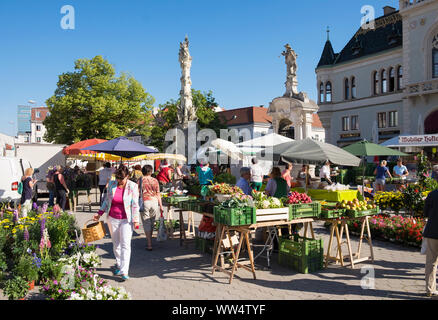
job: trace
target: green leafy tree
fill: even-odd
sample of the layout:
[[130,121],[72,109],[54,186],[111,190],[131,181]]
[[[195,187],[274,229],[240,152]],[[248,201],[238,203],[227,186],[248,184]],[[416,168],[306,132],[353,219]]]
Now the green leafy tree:
[[[198,128],[201,129],[209,128],[215,130],[218,136],[221,128],[222,129],[228,128],[221,120],[215,110],[218,105],[213,96],[212,91],[202,92],[198,90],[192,89],[193,105],[195,106],[198,119]],[[173,99],[159,106],[159,111],[155,118],[155,124],[151,130],[150,143],[161,151],[164,151],[165,143],[164,138],[168,130],[175,128],[178,123],[177,110],[180,103],[180,99],[176,100]]]
[[80,59],[76,61],[74,71],[65,73],[59,76],[59,80],[54,95],[46,101],[50,114],[44,121],[47,131],[45,137],[46,141],[62,144],[69,144],[83,140],[95,138],[110,139],[124,135],[135,129],[143,135],[148,136],[150,132],[151,111],[155,99],[146,92],[140,83],[132,77],[124,73],[117,77],[113,66],[101,56],[97,56],[92,59]]

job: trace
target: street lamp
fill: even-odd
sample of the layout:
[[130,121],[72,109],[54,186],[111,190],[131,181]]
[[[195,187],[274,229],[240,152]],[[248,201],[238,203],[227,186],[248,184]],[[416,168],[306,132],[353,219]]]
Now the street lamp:
[[[32,136],[32,119],[29,121],[31,122],[30,127],[31,125],[31,131],[29,132],[28,133],[28,142],[30,145]],[[35,100],[31,99],[27,101],[29,102],[28,103],[33,105],[37,105],[37,102]]]

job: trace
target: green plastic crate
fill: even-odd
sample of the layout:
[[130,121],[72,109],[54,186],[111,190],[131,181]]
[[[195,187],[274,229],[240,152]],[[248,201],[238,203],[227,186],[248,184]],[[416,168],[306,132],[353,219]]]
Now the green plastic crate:
[[196,250],[199,250],[203,253],[208,253],[212,254],[214,245],[214,240],[210,240],[201,238],[199,237],[195,237],[195,246]]
[[312,239],[301,237],[295,234],[292,239],[284,238],[279,239],[279,252],[282,252],[286,254],[300,256],[316,256],[323,252],[323,239]]
[[314,240],[314,239],[305,238],[295,235],[292,240],[283,238],[279,242],[279,264],[291,268],[296,271],[302,273],[308,273],[317,271],[323,269],[323,261],[324,253],[323,240],[321,239]]
[[366,216],[370,216],[379,214],[380,210],[380,209],[377,205],[377,208],[363,211],[350,210],[346,210],[346,215],[350,218],[358,218]]
[[251,207],[239,208],[223,208],[217,205],[214,209],[214,219],[215,223],[230,226],[242,226],[254,224],[256,223],[256,209]]
[[346,209],[322,209],[321,211],[321,215],[320,217],[324,219],[334,219],[339,218],[345,215],[346,211]]
[[301,257],[290,255],[285,254],[280,252],[278,258],[278,263],[284,267],[288,267],[297,272],[301,273],[306,274],[318,271],[324,269],[323,253],[319,256],[313,257]]
[[314,203],[306,204],[290,204],[289,207],[289,220],[293,220],[303,218],[319,218],[321,213],[321,204],[318,202],[312,202]]

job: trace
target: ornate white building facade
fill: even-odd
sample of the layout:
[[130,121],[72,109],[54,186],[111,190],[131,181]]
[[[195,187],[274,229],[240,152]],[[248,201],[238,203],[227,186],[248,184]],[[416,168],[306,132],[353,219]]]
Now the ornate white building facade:
[[344,146],[364,139],[381,143],[389,139],[400,135],[431,134],[438,133],[438,0],[400,0],[400,11],[388,6],[384,8],[384,15],[374,20],[375,29],[360,28],[340,53],[335,53],[329,39],[326,43],[319,63],[316,69],[319,110],[318,114],[326,131],[326,141],[335,145]]

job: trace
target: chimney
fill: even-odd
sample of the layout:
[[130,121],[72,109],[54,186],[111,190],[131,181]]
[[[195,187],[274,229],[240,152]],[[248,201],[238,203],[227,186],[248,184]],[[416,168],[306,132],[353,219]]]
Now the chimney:
[[385,6],[384,8],[383,6],[384,16],[394,13],[395,11],[396,13],[396,9],[390,6]]

